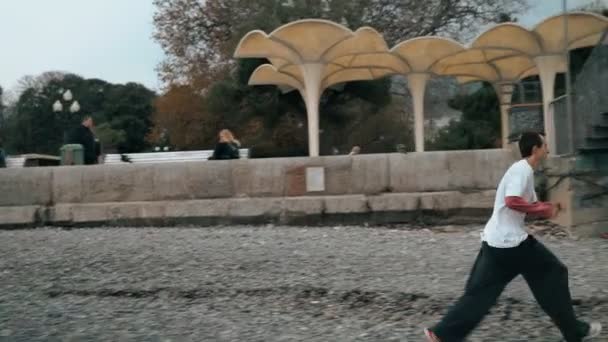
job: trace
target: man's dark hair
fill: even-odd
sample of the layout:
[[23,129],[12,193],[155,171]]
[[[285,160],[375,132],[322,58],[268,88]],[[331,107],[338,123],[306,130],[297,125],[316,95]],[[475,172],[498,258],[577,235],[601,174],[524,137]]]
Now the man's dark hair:
[[91,119],[92,119],[92,116],[90,115],[86,115],[82,116],[81,122],[83,122],[83,124],[86,120]]
[[536,132],[523,132],[519,140],[519,147],[522,158],[526,158],[532,155],[532,151],[534,146],[538,148],[542,147],[543,141],[540,133]]

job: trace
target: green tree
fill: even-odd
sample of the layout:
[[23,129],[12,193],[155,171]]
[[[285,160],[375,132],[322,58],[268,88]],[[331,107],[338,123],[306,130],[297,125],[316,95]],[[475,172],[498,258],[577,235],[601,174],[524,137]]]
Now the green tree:
[[608,4],[603,0],[593,0],[588,3],[578,7],[576,10],[580,11],[593,12],[608,17]]
[[23,92],[15,106],[14,112],[9,119],[9,128],[10,132],[7,141],[11,151],[19,153],[49,153],[56,154],[58,146],[63,138],[61,134],[63,130],[58,123],[55,115],[51,109],[52,103],[45,93],[39,91],[33,88],[29,88]]
[[[283,94],[277,87],[249,87],[247,82],[253,70],[267,60],[262,59],[233,60],[232,55],[239,40],[248,30],[259,29],[270,32],[283,24],[302,18],[322,18],[341,23],[354,29],[368,24],[383,33],[389,44],[417,36],[440,33],[447,35],[472,31],[481,23],[493,22],[512,15],[522,8],[524,0],[508,1],[473,0],[466,3],[455,0],[396,0],[210,0],[202,2],[197,0],[154,0],[157,10],[154,19],[156,29],[155,38],[163,48],[167,57],[159,67],[159,76],[171,88],[176,84],[186,84],[205,95],[205,107],[200,116],[217,130],[225,127],[232,129],[247,147],[251,147],[253,156],[303,155],[307,153],[307,128],[304,102],[296,91]],[[320,106],[321,154],[347,153],[353,145],[360,145],[364,152],[388,152],[397,150],[397,145],[412,147],[410,122],[401,116],[402,110],[393,106],[394,98],[391,93],[392,82],[387,79],[370,82],[353,82],[323,92]]]
[[[145,137],[151,126],[152,103],[156,94],[141,85],[130,83],[123,85],[115,85],[99,79],[86,79],[73,74],[45,73],[37,77],[26,77],[20,83],[23,89],[18,99],[9,109],[11,113],[7,118],[3,134],[8,148],[12,153],[35,153],[56,154],[69,132],[80,124],[83,115],[92,115],[99,129],[98,136],[104,146],[115,146],[120,150],[126,152],[138,152],[146,148]],[[78,101],[81,109],[76,113],[72,113],[69,108],[74,101]],[[68,102],[61,97],[68,88],[73,95],[73,99]],[[59,112],[53,111],[53,104],[59,100],[63,105],[63,110]]]
[[440,34],[464,40],[485,24],[497,22],[500,16],[512,16],[525,9],[527,2],[522,0],[299,0],[154,0],[157,11],[154,16],[155,31],[154,36],[165,52],[166,58],[159,66],[159,75],[166,83],[185,82],[195,87],[202,80],[213,79],[215,72],[225,70],[225,66],[230,63],[236,44],[245,33],[253,29],[259,29],[269,32],[281,25],[301,18],[321,18],[341,23],[353,29],[367,25],[373,27],[383,34],[389,45],[394,45],[399,41],[420,36]]
[[3,96],[3,89],[0,85],[0,144],[2,141],[5,123],[5,116],[4,112],[5,110],[5,106]]
[[4,92],[2,86],[0,86],[0,121],[3,118],[4,110],[5,107],[3,99],[3,94]]
[[[251,87],[246,84],[250,73],[264,60],[239,60],[234,73],[229,77],[215,83],[210,87],[205,97],[208,114],[218,118],[215,122],[215,131],[227,127],[236,132],[246,146],[252,148],[252,157],[261,157],[307,155],[307,143],[306,110],[300,95],[294,91],[282,95],[278,87],[270,86]],[[339,89],[330,89],[323,94],[320,107],[321,115],[320,127],[323,131],[321,138],[321,153],[327,154],[348,152],[354,144],[362,146],[364,152],[382,152],[395,151],[398,144],[409,145],[410,135],[402,133],[408,130],[404,122],[394,115],[395,111],[385,111],[391,103],[391,83],[389,78],[370,82],[349,82]]]
[[106,119],[113,130],[124,132],[125,139],[117,145],[119,152],[140,152],[144,150],[149,146],[146,137],[150,132],[152,125],[152,115],[154,111],[153,104],[156,94],[142,85],[135,83],[128,83],[124,85],[116,85],[111,88],[104,103],[103,110]]
[[453,108],[462,111],[462,117],[458,120],[452,120],[447,127],[442,128],[434,139],[427,142],[428,150],[461,150],[474,149],[497,148],[500,141],[501,128],[500,116],[497,97],[494,88],[488,83],[483,83],[481,87],[473,93],[468,95],[459,95],[449,101],[449,105]]
[[95,126],[95,134],[103,146],[108,146],[112,147],[123,146],[126,144],[127,138],[127,134],[124,130],[112,128],[112,124],[108,122],[104,122]]
[[7,130],[8,132],[7,126],[8,122],[7,122],[5,110],[6,108],[4,101],[4,92],[2,87],[0,85],[0,149],[0,153],[6,153],[5,149],[6,149],[5,145]]

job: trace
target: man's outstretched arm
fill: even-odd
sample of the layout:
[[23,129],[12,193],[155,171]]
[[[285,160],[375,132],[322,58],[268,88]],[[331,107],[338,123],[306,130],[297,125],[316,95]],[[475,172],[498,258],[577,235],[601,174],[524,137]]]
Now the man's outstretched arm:
[[537,217],[546,218],[551,218],[554,216],[556,209],[559,210],[559,205],[554,205],[548,202],[538,202],[530,203],[521,197],[517,196],[506,196],[505,199],[505,203],[508,208],[533,216]]

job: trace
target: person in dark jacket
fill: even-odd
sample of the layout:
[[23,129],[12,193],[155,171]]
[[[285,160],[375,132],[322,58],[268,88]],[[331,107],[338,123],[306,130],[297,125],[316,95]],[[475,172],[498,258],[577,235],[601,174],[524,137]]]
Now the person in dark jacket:
[[7,167],[6,162],[6,156],[3,148],[2,141],[0,141],[0,168],[5,168]]
[[97,159],[95,138],[93,133],[91,129],[94,125],[93,119],[89,114],[83,118],[81,125],[74,130],[71,135],[69,139],[68,143],[73,144],[79,144],[83,146],[84,164],[89,165],[97,163]]
[[240,142],[234,138],[234,136],[231,131],[227,129],[222,129],[219,134],[219,141],[216,145],[213,155],[208,159],[215,160],[239,159],[239,154]]

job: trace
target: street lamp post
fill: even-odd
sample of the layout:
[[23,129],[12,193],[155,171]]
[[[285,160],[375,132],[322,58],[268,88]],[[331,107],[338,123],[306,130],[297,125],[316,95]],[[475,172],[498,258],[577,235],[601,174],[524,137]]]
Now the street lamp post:
[[[60,121],[62,126],[63,134],[63,142],[66,143],[68,138],[67,133],[66,127],[70,120],[69,121],[70,114],[73,115],[80,111],[80,105],[77,100],[74,100],[72,92],[69,89],[63,92],[62,98],[58,99],[53,103],[52,108],[53,112],[57,113],[60,117]],[[71,101],[71,105],[67,106],[69,105]]]

